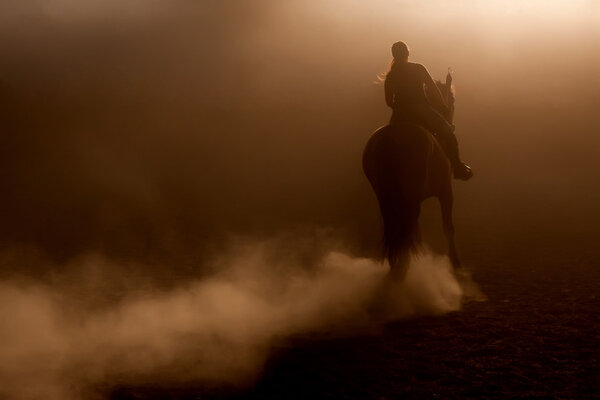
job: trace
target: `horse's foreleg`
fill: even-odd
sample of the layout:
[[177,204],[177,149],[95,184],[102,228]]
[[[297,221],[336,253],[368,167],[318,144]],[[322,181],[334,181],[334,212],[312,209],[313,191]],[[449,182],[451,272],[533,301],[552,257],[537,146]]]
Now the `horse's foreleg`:
[[455,242],[455,236],[453,220],[453,194],[451,189],[438,197],[440,202],[443,225],[443,229],[448,243],[448,254],[453,268],[456,269],[460,267],[460,262]]

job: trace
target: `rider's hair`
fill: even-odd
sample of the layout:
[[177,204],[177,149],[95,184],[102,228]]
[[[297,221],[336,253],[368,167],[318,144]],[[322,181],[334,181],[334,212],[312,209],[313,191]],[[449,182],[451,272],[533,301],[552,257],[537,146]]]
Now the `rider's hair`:
[[389,76],[394,70],[396,66],[401,65],[401,63],[407,60],[409,54],[409,50],[407,45],[403,41],[399,41],[395,43],[391,47],[393,57],[394,57],[390,64],[390,68],[385,74],[381,74],[377,76],[378,80],[381,82],[385,81],[385,78]]
[[392,51],[393,59],[390,65],[390,68],[386,75],[386,76],[390,74],[394,71],[395,67],[400,65],[408,59],[409,54],[409,50],[407,46],[404,42],[399,41],[392,45]]

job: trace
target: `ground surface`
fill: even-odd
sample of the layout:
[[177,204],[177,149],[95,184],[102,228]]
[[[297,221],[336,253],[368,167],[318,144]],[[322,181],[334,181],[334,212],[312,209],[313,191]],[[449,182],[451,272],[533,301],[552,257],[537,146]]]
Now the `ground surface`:
[[389,323],[377,334],[357,335],[349,337],[330,337],[324,334],[295,337],[274,348],[262,375],[254,385],[240,388],[172,387],[167,386],[121,387],[112,391],[111,399],[286,399],[327,398],[331,399],[512,398],[600,398],[600,266],[600,260],[593,244],[559,248],[555,243],[542,243],[519,252],[519,248],[485,249],[465,254],[467,264],[473,265],[473,276],[489,299],[485,302],[470,302],[460,311],[436,317],[421,317]]

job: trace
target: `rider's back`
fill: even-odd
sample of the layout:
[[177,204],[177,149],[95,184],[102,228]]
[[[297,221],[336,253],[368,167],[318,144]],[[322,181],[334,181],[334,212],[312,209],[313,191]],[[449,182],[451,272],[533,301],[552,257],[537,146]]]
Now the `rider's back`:
[[427,73],[423,65],[416,63],[407,62],[405,63],[395,63],[386,77],[385,85],[392,89],[394,96],[394,108],[427,102],[424,89],[424,74]]

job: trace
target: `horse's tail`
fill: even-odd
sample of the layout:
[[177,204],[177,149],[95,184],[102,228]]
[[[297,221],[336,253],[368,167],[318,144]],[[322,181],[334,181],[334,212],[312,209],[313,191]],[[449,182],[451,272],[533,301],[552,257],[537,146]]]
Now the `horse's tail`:
[[363,160],[365,172],[375,191],[379,203],[383,224],[383,255],[389,262],[391,267],[398,266],[406,268],[410,252],[418,249],[421,242],[420,231],[418,221],[425,182],[426,168],[426,156],[420,149],[419,140],[404,142],[399,142],[394,134],[387,134],[384,130],[378,140],[366,149]]
[[379,202],[383,223],[383,255],[389,262],[391,266],[406,264],[408,254],[418,248],[420,244],[420,235],[418,221],[420,210],[420,204],[412,200],[398,189],[389,190],[389,191],[381,196],[379,196]]
[[[405,263],[410,252],[417,249],[420,243],[420,233],[418,221],[420,210],[421,199],[409,184],[409,179],[404,172],[403,164],[394,151],[394,146],[383,144],[382,167],[381,174],[382,185],[377,196],[383,222],[383,254],[388,260],[391,266],[399,265]],[[411,172],[418,173],[413,169]]]

